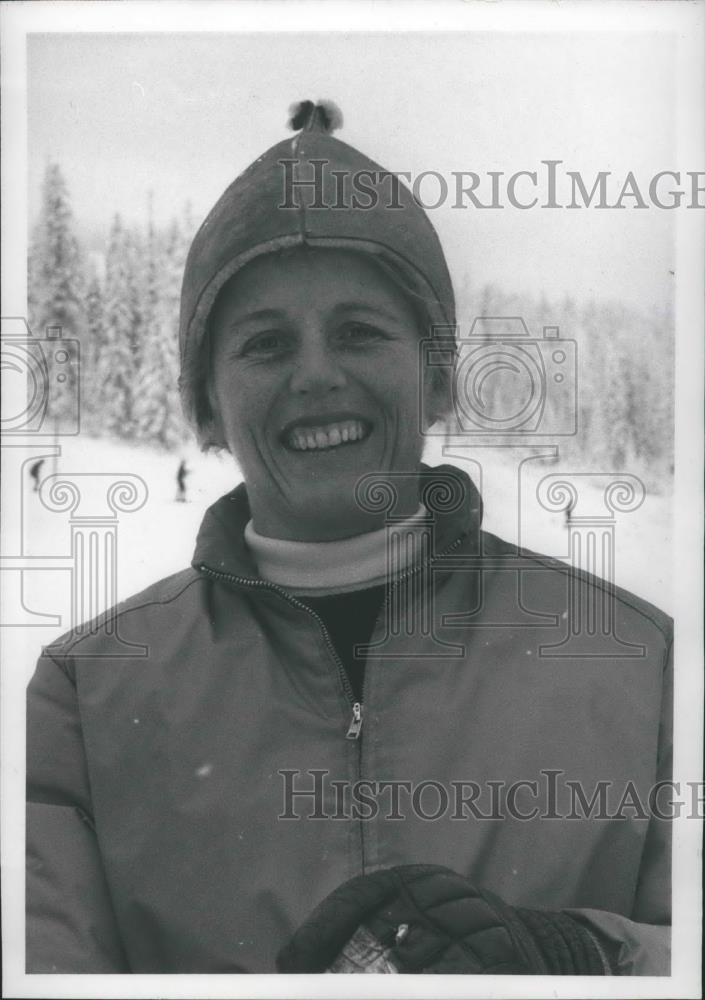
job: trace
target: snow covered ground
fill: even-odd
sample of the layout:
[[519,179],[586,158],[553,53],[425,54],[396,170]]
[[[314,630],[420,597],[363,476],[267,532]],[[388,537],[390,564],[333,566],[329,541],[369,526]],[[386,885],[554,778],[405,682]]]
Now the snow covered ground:
[[[119,515],[117,557],[117,599],[121,599],[190,564],[197,529],[207,506],[241,480],[239,471],[229,455],[202,455],[194,446],[172,455],[147,447],[81,436],[77,439],[63,438],[56,471],[69,477],[77,473],[129,474],[141,477],[147,488],[147,498],[140,510]],[[568,470],[540,459],[524,462],[519,489],[518,463],[528,452],[512,455],[506,450],[475,449],[474,456],[482,462],[481,485],[485,507],[484,528],[534,550],[567,560],[568,535],[563,514],[547,512],[536,499],[536,485],[544,476]],[[61,623],[26,629],[27,662],[19,666],[29,673],[40,647],[70,627],[70,570],[41,568],[43,557],[70,555],[71,537],[69,514],[53,512],[44,507],[26,479],[22,489],[24,554],[37,558],[37,569],[24,573],[24,605],[34,611],[60,616]],[[615,515],[616,558],[615,579],[618,584],[672,613],[671,584],[671,506],[669,496],[647,495],[641,506],[633,512]],[[602,483],[590,481],[581,489],[581,513],[605,516]],[[432,466],[448,460],[466,468],[480,486],[480,475],[476,463],[463,457],[443,457],[441,439],[434,440],[425,457]],[[175,503],[177,465],[182,456],[191,470],[188,480],[188,503]],[[5,555],[20,554],[16,543],[6,538]],[[85,514],[92,513],[91,504],[100,499],[86,492]],[[45,476],[55,470],[48,458],[42,471]],[[103,610],[99,599],[95,612]]]

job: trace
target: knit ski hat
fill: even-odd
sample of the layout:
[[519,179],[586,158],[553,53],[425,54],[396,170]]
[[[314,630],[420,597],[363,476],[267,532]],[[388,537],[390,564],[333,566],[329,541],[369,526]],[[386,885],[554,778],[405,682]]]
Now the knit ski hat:
[[180,320],[181,390],[185,413],[199,425],[199,403],[195,378],[210,312],[221,289],[236,272],[260,255],[298,246],[336,248],[372,254],[423,311],[434,331],[449,335],[455,323],[455,305],[452,284],[439,238],[422,207],[399,179],[354,148],[333,137],[332,132],[342,124],[342,115],[333,103],[305,101],[292,107],[289,125],[297,134],[271,147],[236,178],[219,199],[196,234],[188,253],[182,287]]

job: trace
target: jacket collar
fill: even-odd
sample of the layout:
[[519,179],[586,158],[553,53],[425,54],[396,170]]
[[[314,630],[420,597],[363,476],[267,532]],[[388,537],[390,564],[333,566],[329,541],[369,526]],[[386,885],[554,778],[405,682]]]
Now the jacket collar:
[[[451,465],[431,467],[422,464],[420,472],[420,499],[433,516],[435,528],[435,554],[443,552],[456,542],[466,537],[473,551],[479,551],[478,543],[482,514],[482,502],[479,492],[470,478],[463,470]],[[251,517],[246,487],[243,482],[231,492],[220,498],[206,512],[198,534],[192,564],[197,569],[204,567],[212,571],[250,580],[260,579],[255,563],[244,539],[244,529]]]

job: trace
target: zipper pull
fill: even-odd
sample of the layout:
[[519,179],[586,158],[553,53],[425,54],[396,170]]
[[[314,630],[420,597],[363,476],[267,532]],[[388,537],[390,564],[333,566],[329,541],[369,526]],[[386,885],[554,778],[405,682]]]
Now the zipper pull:
[[346,739],[353,740],[359,739],[361,733],[362,723],[362,707],[361,703],[357,702],[353,706],[353,716],[348,730],[346,735]]

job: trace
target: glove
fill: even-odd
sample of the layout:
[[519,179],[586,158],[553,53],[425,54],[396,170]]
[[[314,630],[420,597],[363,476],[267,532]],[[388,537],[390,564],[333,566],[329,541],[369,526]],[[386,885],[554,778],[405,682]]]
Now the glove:
[[280,973],[359,972],[387,972],[441,974],[525,974],[602,975],[611,973],[609,963],[597,941],[586,927],[566,914],[510,907],[490,892],[477,889],[464,877],[442,866],[416,864],[380,870],[370,875],[356,877],[337,888],[317,907],[278,955],[277,966]]

